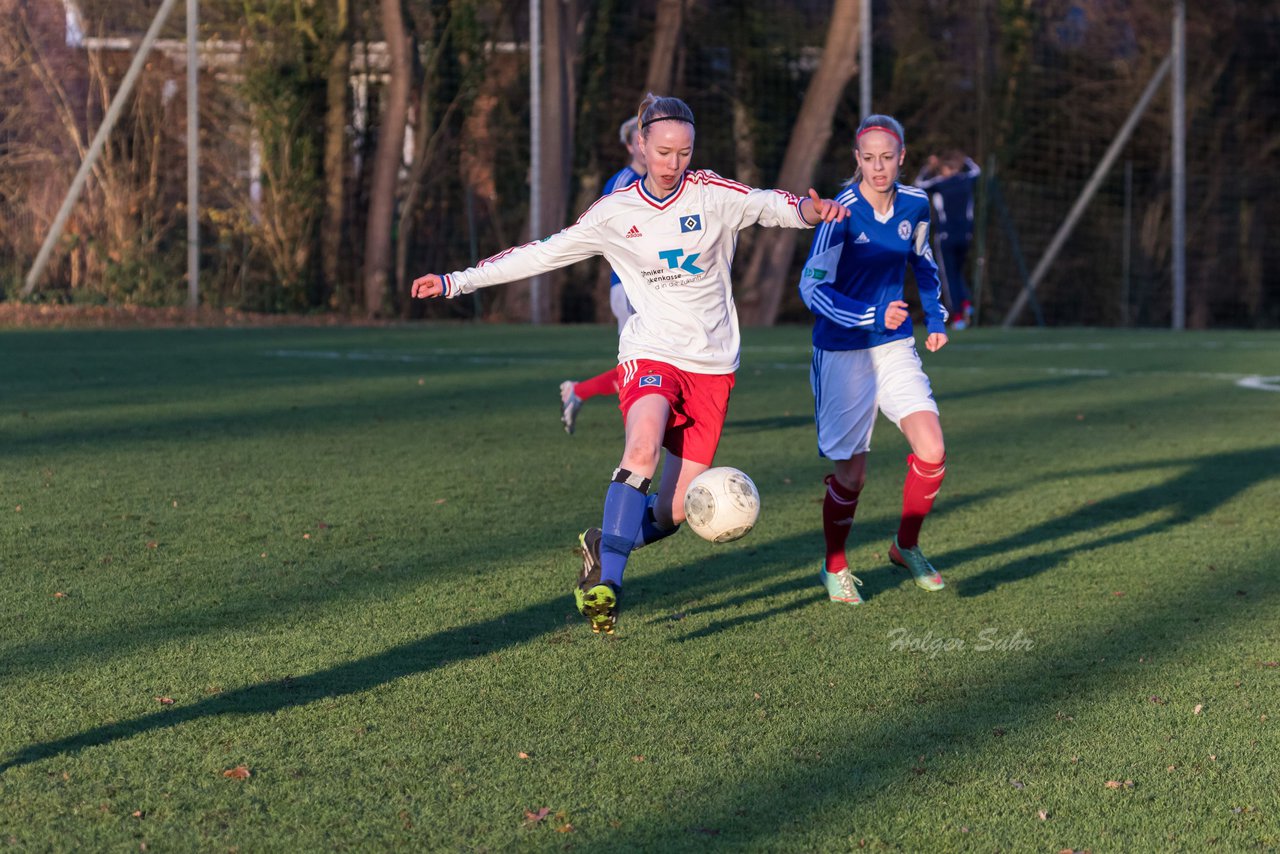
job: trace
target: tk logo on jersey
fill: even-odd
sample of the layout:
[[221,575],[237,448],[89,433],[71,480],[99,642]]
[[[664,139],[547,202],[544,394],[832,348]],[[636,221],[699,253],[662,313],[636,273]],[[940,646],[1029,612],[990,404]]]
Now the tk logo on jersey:
[[704,268],[699,268],[695,262],[701,253],[693,253],[681,261],[681,256],[685,255],[683,249],[674,249],[658,252],[659,257],[667,262],[669,269],[680,269],[693,274],[700,274],[705,272]]
[[681,233],[687,233],[701,231],[702,227],[700,215],[691,214],[684,216],[681,220]]

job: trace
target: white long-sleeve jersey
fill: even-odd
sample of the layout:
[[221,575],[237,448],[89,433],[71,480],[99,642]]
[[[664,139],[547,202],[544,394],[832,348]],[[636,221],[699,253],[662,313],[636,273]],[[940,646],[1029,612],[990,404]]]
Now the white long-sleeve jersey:
[[603,255],[618,276],[636,313],[627,321],[619,339],[619,362],[652,358],[695,373],[724,374],[735,372],[739,363],[740,333],[730,276],[738,231],[750,225],[813,228],[800,214],[800,198],[785,191],[754,189],[705,170],[686,171],[678,188],[664,200],[653,197],[640,181],[602,197],[573,224],[544,240],[509,249],[468,269],[443,276],[447,298],[546,272],[595,255]]

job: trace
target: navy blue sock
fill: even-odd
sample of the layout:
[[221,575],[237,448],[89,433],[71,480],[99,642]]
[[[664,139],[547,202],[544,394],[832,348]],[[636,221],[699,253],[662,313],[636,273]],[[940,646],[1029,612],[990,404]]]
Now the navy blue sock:
[[646,507],[646,494],[627,483],[615,482],[609,484],[605,499],[602,526],[603,535],[600,550],[601,568],[601,582],[609,582],[620,588],[627,560],[639,533]]
[[645,510],[633,548],[639,548],[662,539],[673,534],[679,529],[679,524],[669,528],[660,527],[656,521],[655,506],[659,495],[655,494],[648,496]]

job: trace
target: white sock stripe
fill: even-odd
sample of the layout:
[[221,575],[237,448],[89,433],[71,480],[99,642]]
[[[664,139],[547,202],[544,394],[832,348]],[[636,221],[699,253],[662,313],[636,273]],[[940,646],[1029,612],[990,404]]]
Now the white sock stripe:
[[859,498],[855,497],[852,499],[846,499],[838,495],[830,485],[828,485],[827,490],[828,495],[832,498],[832,500],[844,506],[855,506],[858,502]]

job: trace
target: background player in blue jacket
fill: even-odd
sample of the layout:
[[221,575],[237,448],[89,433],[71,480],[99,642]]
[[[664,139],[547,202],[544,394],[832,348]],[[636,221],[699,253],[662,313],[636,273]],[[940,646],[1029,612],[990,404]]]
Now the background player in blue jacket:
[[[566,380],[560,384],[561,420],[566,433],[573,435],[577,416],[584,402],[594,396],[618,393],[616,365],[596,376],[582,381]],[[619,127],[619,137],[629,154],[629,163],[607,180],[603,189],[602,196],[627,187],[643,178],[647,172],[643,151],[638,142],[638,117],[632,116]],[[634,312],[617,272],[610,270],[610,307],[617,321],[619,334]]]
[[945,279],[950,295],[953,310],[952,329],[962,330],[972,322],[972,303],[964,273],[964,265],[973,236],[974,204],[974,187],[981,170],[976,163],[957,149],[929,157],[925,167],[918,175],[914,184],[928,193],[933,206],[935,226]]
[[851,210],[847,220],[820,224],[802,275],[800,294],[815,316],[811,373],[820,454],[834,461],[834,473],[827,476],[823,515],[826,554],[820,576],[832,601],[858,605],[863,601],[856,588],[862,584],[848,569],[845,547],[866,473],[866,460],[877,409],[898,426],[910,444],[901,521],[889,554],[891,561],[910,570],[916,584],[929,592],[944,588],[943,580],[918,548],[919,531],[944,478],[945,450],[937,407],[916,349],[912,324],[904,296],[905,267],[913,268],[927,324],[926,348],[934,353],[947,343],[946,324],[948,314],[941,301],[940,285],[929,242],[930,210],[925,192],[897,181],[905,155],[902,125],[889,116],[871,115],[858,128],[854,151],[857,172],[836,201]]

